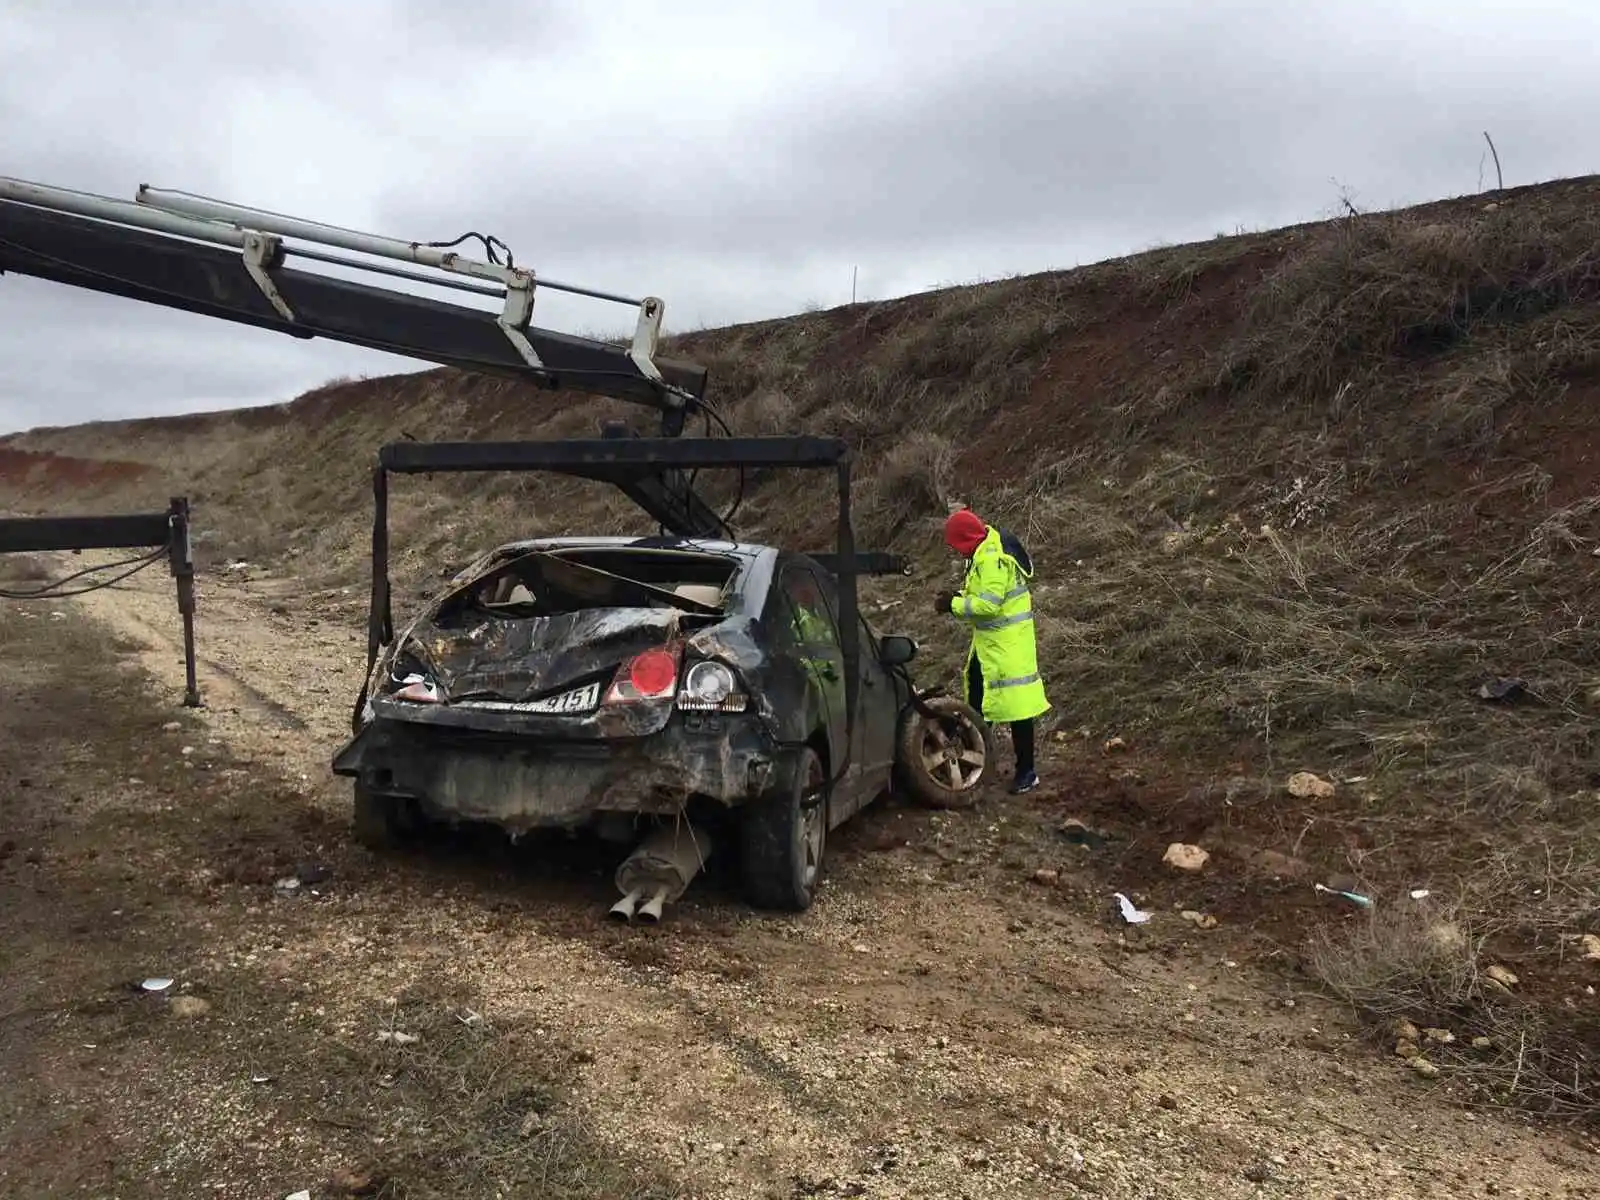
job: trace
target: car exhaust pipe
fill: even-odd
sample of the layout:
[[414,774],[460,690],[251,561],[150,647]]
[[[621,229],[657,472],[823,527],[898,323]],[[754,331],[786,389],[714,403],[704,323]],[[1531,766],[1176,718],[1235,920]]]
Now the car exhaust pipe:
[[647,924],[659,924],[666,898],[667,888],[659,888],[650,899],[638,908],[636,918],[639,922]]
[[611,919],[622,923],[626,923],[632,920],[635,914],[635,908],[642,894],[642,889],[635,889],[627,893],[609,910],[608,915]]
[[[666,905],[679,899],[712,854],[712,844],[705,831],[695,829],[684,819],[655,828],[616,869],[615,886],[625,895],[610,911],[615,916],[648,924],[659,924]],[[648,896],[642,905],[638,899]]]

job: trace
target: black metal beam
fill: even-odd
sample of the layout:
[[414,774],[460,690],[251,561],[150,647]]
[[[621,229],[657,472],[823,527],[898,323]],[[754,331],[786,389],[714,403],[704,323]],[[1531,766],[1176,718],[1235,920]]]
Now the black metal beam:
[[[178,606],[183,627],[186,679],[185,706],[200,707],[194,630],[195,602],[191,531],[191,511],[187,497],[173,497],[165,513],[16,518],[0,518],[0,553],[54,552],[72,550],[152,548],[165,547],[170,570],[176,582]],[[45,592],[34,598],[46,598]]]
[[[854,570],[855,575],[908,575],[912,572],[910,560],[904,556],[877,551],[857,551],[855,555]],[[839,569],[840,557],[834,552],[807,552],[806,556],[831,574],[837,576],[841,573]]]
[[821,437],[744,437],[682,438],[607,438],[536,442],[399,442],[386,445],[379,452],[380,466],[393,473],[409,474],[443,472],[550,471],[611,481],[620,469],[660,470],[665,469],[811,468],[837,466],[848,461],[848,446],[842,439]]
[[[646,473],[642,471],[611,480],[635,504],[663,528],[682,536],[706,538],[732,534],[723,518],[694,492],[691,476],[686,476],[681,469],[670,468]],[[613,421],[604,424],[602,435],[604,440],[637,439],[638,435],[619,422]],[[681,425],[674,431],[664,430],[664,436],[676,438],[682,433]]]
[[[554,389],[569,389],[662,408],[661,389],[643,374],[623,348],[600,341],[531,328],[527,335],[547,370],[531,368],[500,329],[493,313],[287,267],[269,272],[297,319],[290,323],[279,314],[251,278],[238,251],[0,199],[0,269],[306,338],[320,337],[446,365],[521,378]],[[699,399],[707,387],[707,369],[691,362],[656,360],[665,381]]]
[[84,549],[121,549],[167,545],[172,535],[170,513],[146,514],[64,517],[0,518],[0,553],[31,552],[50,552]]

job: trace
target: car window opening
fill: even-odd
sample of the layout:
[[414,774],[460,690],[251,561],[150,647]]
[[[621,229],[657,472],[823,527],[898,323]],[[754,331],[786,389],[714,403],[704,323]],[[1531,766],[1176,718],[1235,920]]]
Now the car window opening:
[[690,618],[718,619],[723,615],[727,588],[739,565],[726,556],[675,551],[595,548],[523,552],[500,562],[461,587],[442,604],[435,623],[442,626],[488,616],[505,619],[526,620],[597,609],[677,609]]

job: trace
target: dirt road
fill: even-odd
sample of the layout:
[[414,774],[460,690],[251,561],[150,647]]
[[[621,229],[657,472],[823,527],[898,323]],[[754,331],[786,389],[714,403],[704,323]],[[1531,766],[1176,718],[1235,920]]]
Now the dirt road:
[[[1049,838],[1071,795],[991,802],[981,812],[935,817],[890,806],[830,843],[831,874],[814,911],[796,919],[750,914],[714,878],[652,929],[606,925],[609,862],[587,851],[446,846],[434,853],[381,861],[348,842],[348,791],[326,771],[360,684],[361,594],[307,593],[294,580],[236,572],[200,581],[205,709],[178,708],[183,673],[170,581],[155,571],[76,601],[0,607],[0,1191],[12,1195],[281,1197],[300,1188],[355,1195],[804,1197],[1596,1196],[1599,1158],[1550,1134],[1450,1106],[1431,1084],[1378,1059],[1339,1012],[1257,970],[1244,938],[1160,914],[1138,930],[1118,923],[1106,883],[1081,850]],[[126,985],[153,974],[176,981],[162,994]],[[1051,888],[1032,881],[1039,867],[1060,872]]]

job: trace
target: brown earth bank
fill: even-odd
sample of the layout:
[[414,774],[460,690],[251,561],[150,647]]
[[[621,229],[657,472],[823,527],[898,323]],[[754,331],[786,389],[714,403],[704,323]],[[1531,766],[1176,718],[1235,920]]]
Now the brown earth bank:
[[[204,580],[203,709],[183,709],[180,639],[167,581],[150,572],[68,603],[0,605],[0,797],[0,1194],[7,1195],[395,1197],[1192,1197],[1278,1195],[1366,1198],[1598,1195],[1595,1146],[1494,1108],[1456,1071],[1433,1076],[1372,1054],[1351,1011],[1276,971],[1277,937],[1228,904],[1227,872],[1138,884],[1154,844],[1134,825],[1088,847],[1061,828],[1087,804],[1109,814],[1125,789],[1062,748],[1048,758],[1047,793],[942,815],[884,803],[840,832],[819,902],[800,918],[752,914],[715,870],[656,928],[607,924],[610,861],[585,848],[465,840],[402,856],[371,856],[349,838],[348,793],[325,773],[360,675],[357,613],[347,598],[274,574]],[[1118,886],[1154,915],[1126,926],[1108,895]],[[1506,1048],[1469,1051],[1487,1066]],[[1325,923],[1360,923],[1330,908]]]
[[[1586,956],[1600,930],[1600,639],[1593,618],[1600,560],[1600,180],[1587,178],[1157,251],[1120,261],[673,338],[672,351],[710,366],[713,397],[737,433],[822,432],[848,436],[860,457],[858,519],[868,542],[915,555],[918,575],[866,589],[878,625],[923,640],[922,681],[949,679],[960,649],[956,629],[922,614],[948,571],[938,521],[959,500],[1022,534],[1038,564],[1039,638],[1051,689],[1052,803],[1114,836],[1092,856],[1101,908],[1108,884],[1158,907],[1177,901],[1255,933],[1259,960],[1360,1010],[1385,1054],[1396,1016],[1461,1034],[1427,1053],[1482,1098],[1569,1121],[1596,1114],[1600,963]],[[333,639],[291,688],[321,696],[331,670],[356,670],[374,453],[384,441],[591,434],[601,416],[622,415],[648,430],[650,414],[446,370],[335,383],[275,408],[39,430],[0,439],[0,452],[106,464],[98,485],[0,463],[0,509],[55,512],[162,506],[177,491],[195,501],[203,561],[202,642],[231,618],[206,599],[259,571],[288,590],[267,625],[316,618]],[[650,530],[600,488],[534,478],[400,480],[394,487],[395,572],[411,601],[487,542],[541,532]],[[825,546],[832,511],[804,481],[702,477],[747,534]],[[1165,847],[1181,839],[1212,854],[1197,877],[1163,867]],[[1316,883],[1374,898],[1369,912],[1314,890]],[[1517,976],[1508,990],[1484,974],[1493,965]],[[960,820],[942,842],[980,832]],[[1471,1036],[1502,1048],[1475,1058]]]

